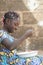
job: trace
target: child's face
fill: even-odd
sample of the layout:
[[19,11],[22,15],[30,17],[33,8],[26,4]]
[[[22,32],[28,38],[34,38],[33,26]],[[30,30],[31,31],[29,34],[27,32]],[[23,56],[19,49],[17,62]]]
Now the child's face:
[[16,31],[20,23],[20,19],[15,19],[17,20],[11,20],[7,21],[7,26],[6,24],[8,32],[14,32],[15,29]]
[[11,24],[12,31],[17,30],[18,27],[20,23],[20,20],[16,19],[18,20],[12,20],[12,22],[10,22],[10,26]]

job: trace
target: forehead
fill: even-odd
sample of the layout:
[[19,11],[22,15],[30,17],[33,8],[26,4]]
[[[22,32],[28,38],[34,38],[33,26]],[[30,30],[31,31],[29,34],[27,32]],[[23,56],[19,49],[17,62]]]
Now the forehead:
[[20,18],[16,18],[18,19],[11,19],[11,22],[14,23],[19,23],[20,22]]

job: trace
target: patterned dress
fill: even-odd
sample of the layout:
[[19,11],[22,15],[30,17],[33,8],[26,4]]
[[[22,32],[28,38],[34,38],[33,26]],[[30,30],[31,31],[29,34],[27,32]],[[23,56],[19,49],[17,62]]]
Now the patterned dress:
[[17,52],[16,54],[14,50],[12,51],[9,50],[3,46],[1,42],[6,38],[9,39],[10,42],[12,43],[14,40],[14,38],[5,31],[4,30],[0,30],[0,65],[43,65],[43,56],[36,56],[25,58],[23,58],[17,55]]

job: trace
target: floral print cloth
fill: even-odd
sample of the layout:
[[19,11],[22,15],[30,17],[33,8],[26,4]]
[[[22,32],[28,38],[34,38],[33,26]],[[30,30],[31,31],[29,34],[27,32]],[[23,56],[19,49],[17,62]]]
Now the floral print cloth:
[[43,65],[43,56],[36,56],[25,58],[23,58],[19,56],[16,54],[11,54],[13,53],[8,54],[4,53],[4,55],[0,55],[0,65]]

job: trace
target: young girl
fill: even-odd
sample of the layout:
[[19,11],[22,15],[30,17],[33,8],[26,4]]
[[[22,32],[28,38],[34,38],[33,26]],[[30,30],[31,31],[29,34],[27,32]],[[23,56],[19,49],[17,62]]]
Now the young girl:
[[[25,32],[24,35],[22,35],[19,39],[15,39],[14,37],[9,34],[10,33],[14,32],[14,30],[17,30],[17,26],[18,27],[20,22],[20,18],[18,14],[16,12],[12,12],[10,11],[6,13],[5,14],[3,20],[3,28],[4,29],[0,30],[0,65],[14,65],[12,64],[16,65],[26,65],[25,59],[23,58],[24,59],[21,58],[17,55],[10,56],[10,54],[12,51],[12,50],[16,49],[19,44],[23,44],[21,43],[27,38],[31,36],[32,36],[33,30],[32,29]],[[19,61],[17,61],[18,58]],[[13,62],[13,63],[10,62],[14,61]],[[24,64],[22,64],[22,63],[23,63]]]

